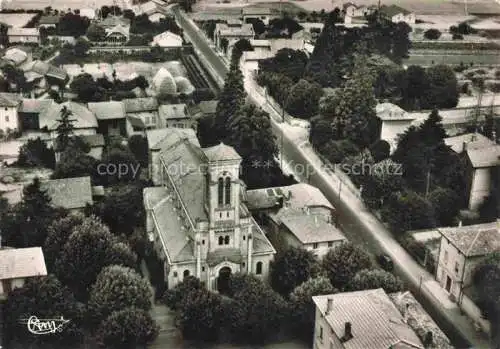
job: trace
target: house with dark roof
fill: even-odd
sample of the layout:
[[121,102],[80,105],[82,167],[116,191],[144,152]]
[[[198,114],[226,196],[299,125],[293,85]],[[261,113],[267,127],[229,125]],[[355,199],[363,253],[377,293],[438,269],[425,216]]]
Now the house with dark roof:
[[153,97],[144,97],[142,98],[135,98],[122,100],[125,109],[127,124],[127,132],[129,135],[137,133],[144,134],[145,136],[145,131],[149,129],[154,129],[159,127],[158,112],[158,100]]
[[45,276],[47,275],[47,271],[43,252],[41,247],[32,247],[28,248],[0,248],[0,300],[4,300],[9,292],[14,289],[23,287],[26,281],[31,278]]
[[254,39],[255,34],[251,23],[245,23],[240,26],[235,27],[229,26],[225,23],[217,23],[214,34],[214,39],[215,43],[218,48],[222,48],[222,44],[224,40],[227,40],[228,45],[227,45],[226,49],[232,46],[241,39],[245,39],[250,40]]
[[445,138],[445,144],[449,146],[457,153],[462,155],[465,159],[467,165],[466,170],[466,187],[465,189],[468,194],[468,208],[471,210],[477,210],[487,197],[491,195],[493,190],[496,190],[498,181],[497,169],[500,164],[500,146],[494,141],[478,133],[469,133],[461,135]]
[[93,205],[91,179],[88,177],[67,178],[42,181],[40,186],[42,190],[46,191],[47,195],[51,198],[51,204],[55,207],[61,207],[66,209],[73,213],[81,212],[88,204]]
[[279,13],[274,13],[270,7],[264,6],[247,6],[242,8],[241,15],[244,23],[246,23],[248,19],[258,19],[263,20],[264,24],[268,25],[271,19],[279,17]]
[[424,349],[424,345],[413,329],[409,326],[396,306],[382,288],[370,290],[340,293],[328,295],[314,296],[313,301],[316,309],[313,347],[319,349],[386,349],[390,348],[413,349]]
[[209,101],[202,101],[197,104],[193,104],[188,106],[188,111],[191,116],[195,119],[197,120],[203,117],[209,117],[215,115],[216,110],[218,102],[218,100],[211,100]]
[[0,131],[5,133],[8,131],[21,130],[21,125],[18,114],[18,111],[21,103],[22,97],[20,94],[10,93],[0,92]]
[[330,249],[347,240],[335,225],[336,213],[334,208],[318,188],[305,183],[300,183],[282,187],[246,190],[244,200],[252,214],[265,224],[268,237],[277,250],[285,250],[290,247],[300,247],[311,251],[319,257],[323,256]]
[[88,103],[88,108],[96,117],[98,124],[98,133],[105,135],[111,134],[112,135],[120,135],[125,136],[127,135],[126,116],[124,104],[120,101],[107,101],[103,102],[94,102]]
[[54,28],[59,24],[61,17],[58,15],[43,15],[45,16],[41,16],[38,22],[38,28]]
[[262,230],[253,218],[242,199],[241,191],[243,184],[239,178],[241,158],[232,147],[222,144],[208,148],[201,148],[193,129],[167,129],[147,131],[152,180],[156,187],[144,188],[144,204],[146,211],[146,229],[159,255],[164,262],[166,279],[168,288],[172,288],[188,276],[193,275],[200,279],[209,290],[227,293],[230,274],[241,272],[253,274],[262,279],[267,279],[270,263],[276,252]]
[[388,6],[384,5],[380,7],[380,14],[386,19],[394,23],[404,22],[410,25],[415,24],[416,20],[416,16],[415,13],[409,11],[403,8],[396,5],[392,5]]
[[472,273],[476,265],[491,253],[500,251],[500,222],[496,222],[466,226],[439,228],[437,229],[441,235],[441,241],[439,251],[439,255],[436,272],[436,279],[439,283],[450,295],[453,300],[460,302],[462,297],[469,294],[472,277]]
[[186,104],[170,104],[166,105],[161,105],[159,108],[159,113],[160,123],[163,127],[174,128],[191,128],[196,129],[197,124],[195,119],[190,116],[188,109]]

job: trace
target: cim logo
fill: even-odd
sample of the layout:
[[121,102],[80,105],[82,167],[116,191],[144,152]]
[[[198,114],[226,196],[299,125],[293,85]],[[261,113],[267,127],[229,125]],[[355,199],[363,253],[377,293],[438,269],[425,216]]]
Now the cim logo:
[[58,319],[39,319],[35,316],[31,316],[27,319],[22,319],[18,322],[27,325],[28,331],[34,334],[41,335],[59,333],[63,331],[65,325],[67,325],[70,321],[63,318],[62,316]]

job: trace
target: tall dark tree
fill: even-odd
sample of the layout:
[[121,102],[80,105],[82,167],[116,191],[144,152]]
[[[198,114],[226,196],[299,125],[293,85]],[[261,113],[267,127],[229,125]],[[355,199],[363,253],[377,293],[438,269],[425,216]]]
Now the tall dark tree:
[[290,248],[281,253],[279,253],[271,264],[270,279],[272,288],[286,298],[290,293],[299,285],[311,278],[316,276],[320,269],[319,262],[312,252],[304,249]]
[[71,119],[72,115],[72,111],[67,108],[67,106],[63,106],[60,112],[60,118],[56,120],[58,123],[56,130],[57,134],[56,141],[56,150],[61,152],[65,150],[68,146],[69,140],[73,133],[74,129],[73,122],[75,121]]

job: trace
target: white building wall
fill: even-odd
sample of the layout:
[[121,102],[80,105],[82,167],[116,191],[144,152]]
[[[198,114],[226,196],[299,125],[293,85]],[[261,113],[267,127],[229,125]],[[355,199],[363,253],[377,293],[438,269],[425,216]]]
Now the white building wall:
[[438,267],[436,273],[436,278],[442,288],[446,290],[447,277],[451,278],[451,285],[449,293],[458,298],[460,294],[461,284],[465,259],[464,255],[460,253],[456,247],[452,243],[447,242],[446,238],[442,237],[441,242],[440,253],[438,261]]
[[485,198],[490,195],[491,189],[491,172],[490,168],[478,168],[473,171],[473,173],[470,193],[469,196],[469,209],[473,210],[477,210],[482,203],[483,203]]
[[380,139],[388,142],[391,148],[391,153],[396,150],[399,135],[402,134],[411,126],[412,120],[383,120],[382,123],[381,130]]
[[0,130],[4,131],[5,133],[8,129],[12,130],[19,129],[19,123],[17,111],[17,107],[0,107]]

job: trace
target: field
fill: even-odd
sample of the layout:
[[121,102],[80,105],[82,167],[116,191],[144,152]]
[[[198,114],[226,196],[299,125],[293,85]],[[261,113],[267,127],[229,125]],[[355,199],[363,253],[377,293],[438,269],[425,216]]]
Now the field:
[[441,64],[458,65],[461,63],[467,64],[474,63],[474,66],[496,66],[500,65],[500,59],[498,55],[492,54],[487,55],[485,54],[456,54],[450,55],[440,54],[432,55],[419,53],[418,51],[412,54],[411,52],[409,59],[403,61],[404,65],[416,65],[429,66],[435,64]]
[[[461,16],[465,14],[465,8],[463,3],[453,2],[450,0],[385,0],[382,2],[386,5],[395,4],[421,15],[448,15]],[[219,0],[199,0],[196,7],[198,10],[203,9],[207,11],[223,10],[223,8],[234,7],[241,7],[263,2],[258,0],[231,0],[231,4],[224,4]],[[297,5],[308,11],[319,11],[322,9],[329,11],[336,7],[341,7],[341,2],[337,0],[296,0],[288,3]],[[493,13],[500,14],[500,5],[493,0],[483,0],[473,1],[469,0],[468,6],[469,14],[477,13],[480,14],[491,14]],[[378,0],[353,0],[357,5],[378,5]],[[280,0],[267,0],[266,3],[276,3],[278,7]]]
[[16,28],[24,27],[35,15],[36,14],[28,13],[13,13],[9,14],[5,13],[0,13],[0,22]]

